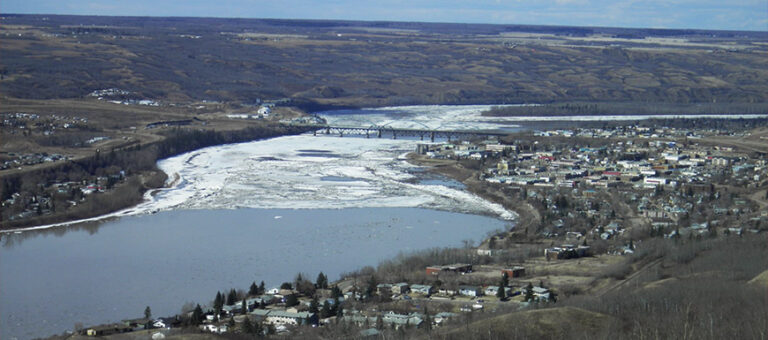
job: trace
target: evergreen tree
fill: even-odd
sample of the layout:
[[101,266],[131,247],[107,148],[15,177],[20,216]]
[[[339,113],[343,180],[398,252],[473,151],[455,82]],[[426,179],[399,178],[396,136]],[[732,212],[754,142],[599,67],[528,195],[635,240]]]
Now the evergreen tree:
[[264,331],[263,327],[261,323],[257,321],[255,321],[252,323],[252,327],[253,333],[254,334],[260,337],[262,336]]
[[229,327],[233,327],[235,326],[235,322],[233,317],[230,317],[230,318],[227,323],[227,324]]
[[326,318],[331,316],[332,315],[330,303],[326,300],[324,302],[320,311],[320,317],[322,318]]
[[365,292],[367,297],[368,298],[372,298],[375,294],[376,290],[377,282],[375,275],[371,275],[368,281],[368,284]]
[[501,286],[503,287],[507,287],[509,284],[509,277],[507,273],[505,271],[502,275]]
[[246,315],[248,311],[248,304],[245,298],[241,302],[241,314]]
[[342,291],[337,287],[339,286],[334,285],[332,289],[332,298],[337,299],[343,296],[343,295]]
[[228,306],[234,305],[237,299],[237,294],[235,290],[233,289],[231,289],[227,296],[226,303]]
[[286,297],[286,301],[285,303],[286,307],[290,307],[295,306],[299,304],[299,302],[295,294],[291,294]]
[[382,316],[380,315],[379,314],[376,320],[376,323],[375,328],[378,330],[383,330],[384,325]]
[[319,289],[327,289],[328,287],[328,281],[326,276],[321,272],[320,272],[316,280],[316,287]]
[[192,325],[198,325],[202,323],[203,321],[203,312],[201,307],[198,303],[193,311],[190,321]]
[[213,306],[217,313],[220,312],[223,306],[224,302],[223,296],[222,296],[221,292],[217,292],[217,294],[214,301],[214,306]]
[[507,300],[506,299],[506,297],[505,286],[500,286],[496,294],[497,298],[501,301]]
[[428,310],[427,306],[425,304],[424,311],[424,320],[423,322],[424,328],[428,331],[426,332],[430,332],[432,328],[432,322],[431,317]]
[[338,305],[336,315],[338,319],[342,318],[344,315],[343,307],[342,305]]
[[253,326],[249,318],[247,317],[245,317],[242,322],[241,325],[241,326],[243,333],[249,334],[253,334],[254,333]]
[[255,296],[259,295],[259,291],[258,287],[254,281],[249,288],[248,296]]
[[525,301],[532,301],[534,296],[533,293],[533,285],[529,282],[528,286],[526,287],[525,294]]
[[147,305],[144,311],[144,318],[147,319],[151,319],[152,315],[151,308],[148,306]]
[[259,293],[257,294],[264,294],[266,290],[265,288],[265,284],[264,281],[261,281],[259,285]]
[[314,296],[311,301],[309,307],[309,312],[312,313],[318,313],[319,311],[319,305],[318,300],[316,296]]

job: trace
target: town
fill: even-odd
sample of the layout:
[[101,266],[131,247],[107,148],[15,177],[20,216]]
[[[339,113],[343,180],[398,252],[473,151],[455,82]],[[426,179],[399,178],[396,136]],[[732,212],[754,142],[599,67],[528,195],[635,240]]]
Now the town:
[[[251,284],[250,288],[218,292],[210,303],[184,305],[183,313],[169,318],[151,318],[151,314],[119,323],[75,329],[82,336],[99,336],[128,332],[148,332],[154,339],[190,332],[267,336],[275,334],[309,338],[319,336],[362,338],[445,331],[444,335],[465,324],[514,312],[558,306],[561,299],[609,296],[622,293],[629,282],[642,283],[650,273],[664,271],[663,262],[688,263],[704,250],[690,251],[690,247],[737,239],[749,240],[768,229],[768,196],[764,189],[768,173],[766,151],[759,143],[765,139],[766,128],[734,130],[704,129],[618,125],[614,127],[544,130],[481,140],[420,143],[409,158],[412,163],[432,167],[436,172],[463,182],[469,190],[492,201],[498,201],[519,214],[519,222],[514,228],[491,235],[478,245],[416,252],[344,275],[332,283],[321,271],[313,282],[307,274],[297,274],[295,280],[267,290],[264,282]],[[673,253],[666,260],[659,254],[660,250]],[[728,135],[720,144],[716,136]],[[672,244],[678,248],[659,250]]]

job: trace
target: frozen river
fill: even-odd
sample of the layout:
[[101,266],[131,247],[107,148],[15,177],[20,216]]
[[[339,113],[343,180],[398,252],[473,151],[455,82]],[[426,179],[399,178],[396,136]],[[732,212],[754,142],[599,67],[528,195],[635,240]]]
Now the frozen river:
[[[491,231],[509,228],[515,214],[461,190],[461,184],[425,174],[422,169],[408,164],[403,158],[420,141],[398,139],[315,137],[311,134],[206,148],[160,161],[159,166],[175,181],[138,206],[111,215],[111,219],[2,235],[0,251],[0,339],[28,339],[71,330],[76,322],[91,325],[141,316],[147,304],[158,317],[178,313],[185,302],[209,303],[218,289],[245,288],[254,280],[276,286],[302,272],[314,278],[320,270],[337,280],[338,275],[412,250],[461,245],[463,240],[481,240]],[[320,113],[330,124],[454,130],[474,129],[512,131],[531,125],[532,118],[490,118],[479,114],[490,106],[418,106],[329,112]],[[566,120],[587,121],[595,117],[559,117]],[[538,122],[548,127],[552,122]]]
[[[434,177],[407,163],[401,156],[415,149],[417,141],[407,140],[323,137],[304,135],[206,148],[160,161],[159,166],[175,180],[171,187],[160,191],[139,206],[114,214],[112,219],[3,235],[0,250],[0,339],[27,339],[73,330],[75,322],[91,325],[140,316],[148,304],[156,315],[176,314],[185,302],[208,303],[218,289],[245,288],[254,280],[276,286],[302,272],[314,278],[321,270],[335,280],[340,273],[375,264],[403,252],[435,247],[458,246],[465,240],[481,240],[491,231],[508,228],[514,215],[503,208],[462,191],[459,183]],[[488,128],[478,114],[482,107],[431,107],[441,113],[413,112],[364,112],[324,115],[330,121],[375,121],[392,125],[429,124],[450,128],[450,117],[476,111],[476,128]]]

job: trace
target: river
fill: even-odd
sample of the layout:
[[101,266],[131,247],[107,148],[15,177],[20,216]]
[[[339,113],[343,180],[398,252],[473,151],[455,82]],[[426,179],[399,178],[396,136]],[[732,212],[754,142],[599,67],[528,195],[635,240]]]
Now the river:
[[[0,250],[0,339],[30,339],[72,330],[76,322],[91,325],[141,316],[147,304],[158,317],[177,313],[185,302],[210,303],[218,290],[248,287],[251,282],[264,280],[270,287],[292,279],[300,272],[313,279],[321,270],[333,280],[341,274],[410,251],[435,247],[459,246],[469,239],[479,241],[492,231],[511,228],[515,214],[463,191],[461,184],[429,174],[405,161],[404,155],[414,150],[418,140],[315,136],[310,134],[246,143],[210,147],[160,161],[157,165],[176,180],[171,187],[157,192],[140,205],[111,215],[111,219],[2,235]],[[319,113],[332,124],[365,126],[384,125],[398,128],[469,129],[515,131],[531,124],[531,119],[481,117],[480,112],[490,106],[419,106]],[[562,120],[584,120],[588,118],[566,117]]]

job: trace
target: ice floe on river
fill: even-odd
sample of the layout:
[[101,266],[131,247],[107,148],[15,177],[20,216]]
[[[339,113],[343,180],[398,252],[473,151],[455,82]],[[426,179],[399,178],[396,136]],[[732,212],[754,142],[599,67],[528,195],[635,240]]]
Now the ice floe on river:
[[[210,147],[160,161],[159,166],[174,182],[173,187],[155,192],[150,201],[135,208],[134,213],[180,209],[280,208],[311,209],[370,207],[421,207],[469,213],[494,215],[504,219],[514,219],[514,214],[500,206],[458,189],[445,186],[420,184],[413,171],[415,167],[404,160],[404,155],[414,150],[417,141],[380,138],[340,137],[302,135],[282,137],[256,142]],[[321,114],[329,123],[359,126],[384,125],[403,128],[426,127],[437,129],[486,129],[500,126],[486,123],[479,113],[490,106],[425,106],[344,111]]]
[[415,148],[416,141],[406,140],[301,136],[283,137],[262,141],[206,148],[160,161],[158,166],[173,178],[177,177],[175,186],[156,193],[151,201],[139,206],[136,210],[153,211],[177,209],[285,208],[314,209],[372,207],[423,207],[462,212],[495,215],[505,219],[512,219],[514,215],[501,207],[460,190],[443,186],[419,184],[413,173],[414,166],[406,162],[402,156]]

